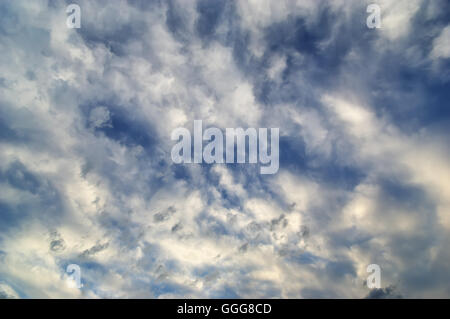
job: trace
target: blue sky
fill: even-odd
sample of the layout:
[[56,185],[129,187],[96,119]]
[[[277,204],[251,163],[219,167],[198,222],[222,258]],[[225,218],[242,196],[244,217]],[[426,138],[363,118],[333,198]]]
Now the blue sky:
[[[65,10],[70,1],[0,1],[0,232],[0,298],[172,298],[176,297],[311,298],[449,298],[450,154],[448,138],[450,131],[450,3],[444,0],[322,1],[265,0],[233,1],[178,0],[162,1],[77,1],[81,9],[81,29],[67,29]],[[207,127],[280,128],[280,169],[275,175],[260,175],[256,164],[174,164],[171,159],[171,132],[178,127],[191,128],[197,118]],[[371,291],[365,284],[369,263],[381,266],[381,289]],[[381,8],[381,29],[368,29],[366,6],[376,2]],[[70,263],[81,266],[82,289],[68,288],[66,268]]]

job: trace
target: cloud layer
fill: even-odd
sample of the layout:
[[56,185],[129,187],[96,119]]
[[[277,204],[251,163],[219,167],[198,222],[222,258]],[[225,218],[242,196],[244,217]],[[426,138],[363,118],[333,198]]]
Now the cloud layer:
[[[449,147],[450,7],[447,1],[376,1],[381,7],[382,29],[368,29],[366,23],[368,1],[257,0],[241,1],[178,0],[164,1],[77,1],[81,9],[81,29],[67,29],[65,7],[71,2],[38,0],[0,3],[0,252],[0,298],[170,298],[174,297],[355,298],[449,298],[450,273],[450,151]],[[191,129],[196,118],[209,127],[280,127],[280,169],[276,175],[260,175],[257,164],[207,165],[172,163],[170,134],[177,126]],[[382,288],[372,291],[365,286],[367,265],[376,263],[381,267]],[[81,266],[82,289],[68,287],[66,268],[70,263]]]

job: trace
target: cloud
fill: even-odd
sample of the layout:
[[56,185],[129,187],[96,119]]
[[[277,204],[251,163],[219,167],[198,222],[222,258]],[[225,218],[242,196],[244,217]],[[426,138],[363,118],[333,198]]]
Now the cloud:
[[375,288],[371,290],[369,294],[364,298],[368,299],[401,299],[402,295],[397,293],[395,290],[396,288],[393,286],[389,286],[385,288],[378,288],[380,289]]
[[[450,175],[448,139],[449,115],[444,102],[448,100],[447,52],[448,22],[445,17],[446,1],[380,1],[382,29],[367,29],[365,4],[358,1],[253,1],[221,2],[199,1],[122,1],[103,3],[80,1],[82,28],[66,29],[65,1],[17,1],[0,4],[0,262],[0,297],[67,298],[283,297],[287,298],[448,297],[448,266]],[[274,176],[262,176],[255,165],[176,165],[170,159],[171,133],[177,126],[191,129],[196,118],[209,127],[280,127],[280,169]],[[382,288],[370,291],[365,285],[367,265],[374,263],[381,265]],[[68,264],[79,264],[83,289],[68,287]]]
[[16,291],[15,291],[9,286],[3,283],[0,283],[0,299],[18,299],[19,297],[19,296]]
[[449,58],[450,56],[450,26],[448,26],[443,29],[438,37],[434,39],[433,44],[433,48],[431,52],[431,56],[434,58]]

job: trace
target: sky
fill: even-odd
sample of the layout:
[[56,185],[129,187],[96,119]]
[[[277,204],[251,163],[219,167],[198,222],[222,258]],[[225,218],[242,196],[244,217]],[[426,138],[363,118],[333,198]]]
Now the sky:
[[[66,8],[72,1],[45,0],[0,2],[0,298],[450,298],[450,105],[450,3],[445,0],[332,0],[259,0],[237,1],[184,0],[150,1],[145,0],[77,1],[81,11],[81,28],[68,28]],[[276,174],[261,175],[257,164],[175,164],[171,158],[171,132],[179,126],[192,130],[194,120],[202,120],[205,127],[230,128],[279,128],[279,169]],[[368,28],[366,7],[375,2],[381,9],[381,28]],[[381,288],[367,288],[367,265],[378,264],[381,270]],[[82,288],[68,285],[67,265],[80,265]]]

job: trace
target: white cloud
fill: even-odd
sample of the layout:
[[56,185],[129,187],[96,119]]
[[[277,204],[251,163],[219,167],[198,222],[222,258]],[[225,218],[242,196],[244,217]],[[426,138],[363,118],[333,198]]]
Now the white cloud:
[[[146,10],[124,1],[104,5],[82,0],[82,30],[65,29],[64,2],[56,2],[56,8],[46,8],[46,1],[32,3],[17,1],[8,6],[18,13],[16,26],[7,21],[1,25],[7,33],[0,33],[0,98],[1,108],[0,135],[0,200],[7,214],[0,239],[0,273],[8,280],[0,285],[0,295],[52,298],[197,297],[222,296],[229,286],[241,297],[308,297],[314,294],[331,297],[363,297],[368,291],[362,285],[366,264],[381,261],[386,283],[402,282],[407,287],[408,246],[397,243],[399,235],[408,238],[440,236],[450,229],[450,178],[447,147],[430,131],[406,134],[370,103],[370,88],[362,92],[350,86],[351,94],[341,89],[352,79],[363,88],[368,74],[354,69],[364,58],[356,45],[332,75],[332,82],[321,87],[320,69],[329,62],[324,56],[340,33],[332,30],[316,43],[324,60],[317,61],[308,53],[291,48],[271,54],[265,28],[295,16],[303,17],[307,26],[314,26],[323,10],[315,1],[285,1],[277,3],[270,1],[237,2],[235,10],[240,22],[219,25],[217,39],[201,39],[196,35],[197,2],[180,0],[174,5],[180,13],[181,32],[174,34],[168,24],[170,6],[165,4]],[[304,148],[304,159],[292,149],[292,158],[283,158],[278,175],[263,178],[240,166],[175,166],[170,160],[170,132],[177,126],[189,127],[195,118],[219,127],[280,127],[281,138]],[[383,34],[390,41],[408,36],[421,1],[381,2]],[[422,190],[434,211],[425,213],[422,207],[408,207],[386,201],[385,190],[379,180],[387,176]],[[332,1],[327,8],[337,14],[333,23],[342,27],[360,6],[359,2]],[[81,291],[66,286],[65,264],[80,262],[85,285]],[[421,251],[439,271],[449,258],[442,248],[449,239],[441,237],[442,246],[428,245]],[[343,166],[362,172],[353,188],[333,185],[334,172]],[[238,31],[245,35],[246,57],[254,67],[249,75],[239,63],[231,40]],[[449,32],[447,26],[434,41],[432,58],[449,57],[445,41]],[[270,83],[277,97],[271,102],[260,101],[261,81]],[[156,293],[152,288],[170,282],[176,289]],[[447,295],[441,286],[423,292],[429,295]],[[375,53],[368,75],[383,61]],[[333,174],[320,171],[328,166]],[[301,160],[309,161],[299,170]]]
[[435,59],[440,58],[449,58],[450,56],[450,26],[448,26],[443,29],[438,37],[434,39],[433,44],[433,48],[431,52],[431,57]]

